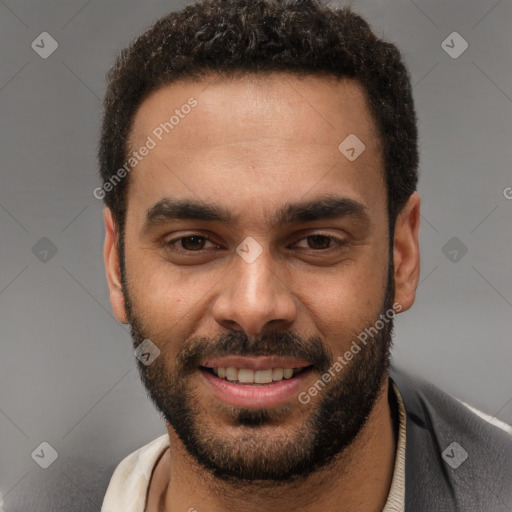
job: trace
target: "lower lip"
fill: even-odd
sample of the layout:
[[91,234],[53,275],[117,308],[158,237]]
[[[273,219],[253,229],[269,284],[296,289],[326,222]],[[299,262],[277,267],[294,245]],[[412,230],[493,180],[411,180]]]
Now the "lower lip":
[[279,381],[263,385],[239,384],[232,383],[226,380],[217,377],[204,369],[200,369],[201,374],[210,388],[217,397],[229,404],[235,406],[249,408],[256,408],[276,406],[281,404],[286,401],[297,396],[303,386],[310,369],[304,370],[292,378]]

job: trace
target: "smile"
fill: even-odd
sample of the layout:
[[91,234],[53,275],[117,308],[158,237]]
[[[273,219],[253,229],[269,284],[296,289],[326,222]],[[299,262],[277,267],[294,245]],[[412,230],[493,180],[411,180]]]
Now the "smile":
[[247,369],[249,368],[218,367],[209,369],[213,374],[220,378],[233,383],[240,384],[269,384],[273,382],[278,382],[284,379],[291,379],[291,378],[304,370],[304,368],[273,368],[257,370]]
[[304,380],[311,372],[313,368],[308,362],[285,358],[260,356],[256,357],[233,356],[204,362],[199,368],[201,374],[209,390],[215,397],[228,404],[241,407],[250,408],[269,407],[279,405],[296,396],[304,386]]

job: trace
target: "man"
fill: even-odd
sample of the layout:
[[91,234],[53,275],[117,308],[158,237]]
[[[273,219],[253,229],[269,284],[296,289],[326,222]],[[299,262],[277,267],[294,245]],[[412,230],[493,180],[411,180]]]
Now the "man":
[[393,318],[413,305],[418,281],[420,199],[416,191],[418,158],[416,122],[408,74],[396,47],[375,37],[364,20],[346,8],[336,11],[313,1],[213,0],[197,3],[160,20],[123,52],[110,72],[100,150],[102,185],[94,193],[105,200],[106,236],[104,254],[112,306],[119,321],[130,324],[141,376],[150,396],[166,422],[167,433],[123,460],[113,475],[103,503],[103,512],[150,512],[251,510],[356,511],[512,511],[512,440],[505,428],[497,428],[445,393],[389,365]]

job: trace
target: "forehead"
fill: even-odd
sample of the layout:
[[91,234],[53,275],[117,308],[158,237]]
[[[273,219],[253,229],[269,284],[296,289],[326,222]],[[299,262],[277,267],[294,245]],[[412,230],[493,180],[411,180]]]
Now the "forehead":
[[[284,73],[227,78],[213,75],[197,81],[179,81],[161,88],[146,99],[136,113],[129,142],[131,152],[148,145],[153,146],[131,171],[128,201],[133,206],[151,205],[166,195],[235,204],[239,195],[268,205],[283,202],[283,194],[292,200],[308,194],[308,190],[325,194],[337,187],[341,193],[368,205],[385,200],[385,186],[380,141],[363,87],[354,80],[312,76],[298,76]],[[356,160],[349,157],[360,152],[365,147]]]

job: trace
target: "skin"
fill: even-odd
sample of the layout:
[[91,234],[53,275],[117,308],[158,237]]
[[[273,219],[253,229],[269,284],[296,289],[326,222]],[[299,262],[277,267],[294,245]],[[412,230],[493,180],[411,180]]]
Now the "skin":
[[[388,259],[388,220],[382,155],[377,131],[362,87],[356,81],[315,76],[299,77],[287,73],[231,79],[211,76],[202,81],[173,83],[153,93],[138,109],[132,131],[132,148],[141,147],[154,129],[192,96],[199,104],[138,164],[130,176],[125,239],[126,265],[130,295],[139,317],[155,340],[165,332],[183,343],[191,336],[217,336],[234,328],[256,336],[270,329],[293,329],[306,335],[320,335],[335,357],[344,353],[350,345],[352,331],[378,316],[386,283]],[[284,484],[275,489],[242,488],[218,481],[192,458],[169,425],[170,450],[164,453],[153,472],[146,511],[224,511],[230,509],[267,511],[282,510],[381,512],[390,488],[396,449],[396,434],[388,397],[388,382],[386,378],[368,422],[351,446],[327,468],[319,471],[297,486]],[[393,249],[395,300],[405,312],[413,304],[419,276],[419,251],[418,242],[420,197],[414,192],[396,221]],[[285,204],[328,196],[352,198],[366,207],[367,219],[345,217],[274,227],[269,217]],[[144,231],[145,212],[164,196],[200,200],[224,206],[235,217],[232,224],[174,219]],[[120,322],[128,323],[122,287],[115,224],[108,207],[104,212],[106,231],[104,255],[112,309]],[[210,393],[197,377],[196,393],[213,427],[221,433],[236,435],[234,428],[214,406]],[[202,255],[175,253],[163,242],[193,234],[211,237]],[[294,400],[288,416],[264,436],[285,436],[295,428],[308,408]],[[340,153],[338,145],[350,134],[356,134],[367,148],[353,163]],[[341,238],[347,243],[327,254],[311,247],[305,237],[318,234]],[[249,235],[264,249],[258,259],[248,265],[234,250]],[[182,345],[164,347],[170,362]],[[312,373],[304,384],[304,391],[321,375]],[[314,398],[307,407],[316,407]]]

